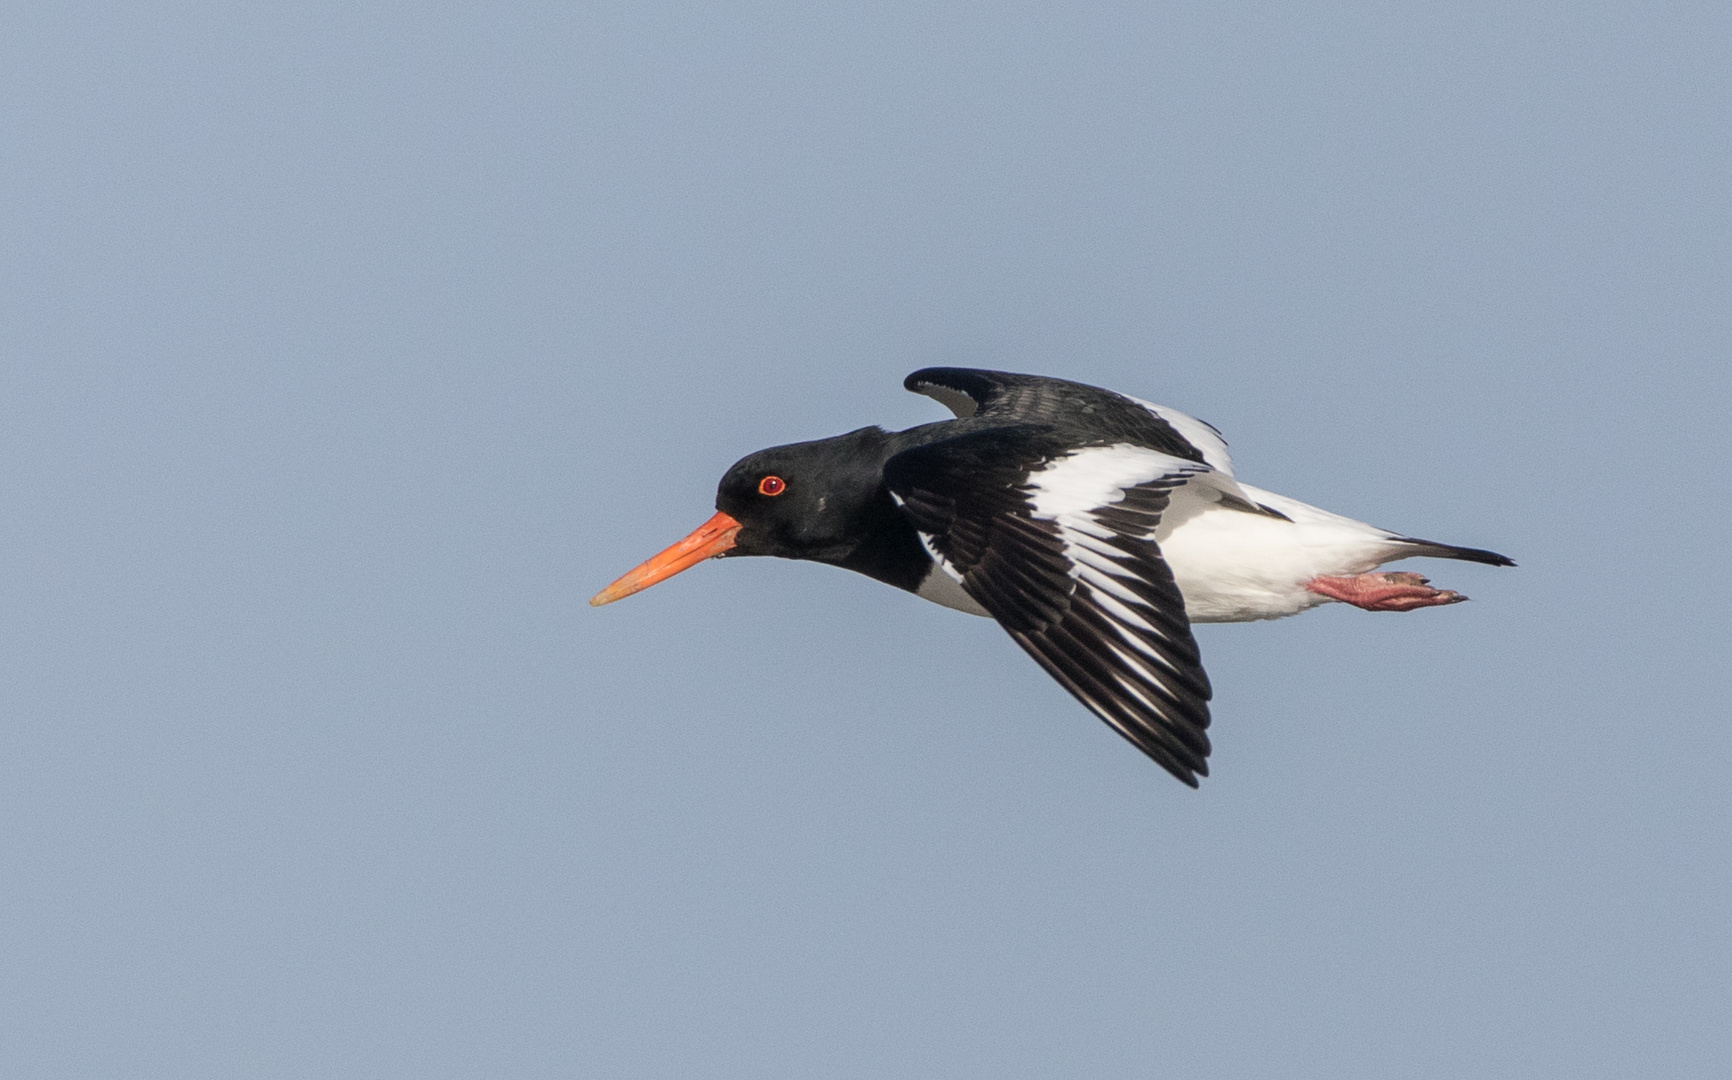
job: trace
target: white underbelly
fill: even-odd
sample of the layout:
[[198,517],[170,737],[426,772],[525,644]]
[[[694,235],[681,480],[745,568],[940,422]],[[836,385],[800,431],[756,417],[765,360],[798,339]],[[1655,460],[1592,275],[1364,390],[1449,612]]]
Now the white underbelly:
[[1306,583],[1322,575],[1354,575],[1367,572],[1392,556],[1389,532],[1250,487],[1243,487],[1253,498],[1288,515],[1293,521],[1213,505],[1159,529],[1155,537],[1186,603],[1191,622],[1228,622],[1278,618],[1296,614],[1326,602],[1328,598],[1306,590]]

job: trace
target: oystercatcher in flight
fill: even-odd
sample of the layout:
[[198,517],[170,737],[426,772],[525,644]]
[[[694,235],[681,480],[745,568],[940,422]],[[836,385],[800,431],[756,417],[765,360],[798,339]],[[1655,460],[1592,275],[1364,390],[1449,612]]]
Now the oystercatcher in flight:
[[904,387],[947,405],[958,418],[893,433],[871,426],[837,437],[765,449],[736,462],[719,483],[716,515],[682,540],[621,577],[590,602],[609,604],[711,557],[763,555],[819,561],[859,572],[952,608],[992,618],[1071,694],[1173,775],[1193,788],[1207,769],[1210,688],[1189,624],[1281,618],[1336,600],[1370,611],[1405,611],[1466,600],[1412,572],[1371,572],[1389,561],[1422,555],[1512,567],[1502,554],[1403,536],[1240,483],[1234,478],[1226,444],[1214,427],[1172,409],[1062,379],[969,369],[928,368],[908,376]]

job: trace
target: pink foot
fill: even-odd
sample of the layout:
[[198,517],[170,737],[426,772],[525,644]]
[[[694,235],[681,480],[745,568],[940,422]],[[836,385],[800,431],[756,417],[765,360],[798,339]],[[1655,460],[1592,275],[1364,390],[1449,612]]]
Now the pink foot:
[[1424,576],[1409,572],[1365,573],[1354,577],[1320,576],[1307,583],[1306,590],[1371,611],[1406,611],[1423,607],[1449,605],[1469,599],[1456,592],[1431,588]]

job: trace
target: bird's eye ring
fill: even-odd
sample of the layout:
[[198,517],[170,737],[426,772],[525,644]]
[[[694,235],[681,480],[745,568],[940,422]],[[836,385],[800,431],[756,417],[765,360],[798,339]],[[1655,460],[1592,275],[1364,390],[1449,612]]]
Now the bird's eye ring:
[[759,493],[766,496],[778,496],[786,490],[786,483],[782,478],[772,475],[767,475],[761,479],[758,488]]

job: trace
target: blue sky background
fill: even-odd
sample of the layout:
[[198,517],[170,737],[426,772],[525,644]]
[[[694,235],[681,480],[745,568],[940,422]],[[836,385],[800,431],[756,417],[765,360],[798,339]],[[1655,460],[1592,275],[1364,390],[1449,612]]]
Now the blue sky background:
[[[1732,734],[1725,589],[1732,387],[1732,9],[1723,4],[558,4],[66,4],[11,10],[0,47],[0,1072],[17,1077],[1722,1077],[1732,1065]],[[1199,629],[1216,698],[1214,776],[1190,792],[1077,706],[995,627],[834,569],[764,560],[718,562],[603,611],[584,604],[601,585],[705,519],[724,468],[757,447],[945,415],[898,383],[931,363],[1062,374],[1175,406],[1223,428],[1246,480],[1389,528],[1510,553],[1520,569],[1411,563],[1475,603],[1395,617],[1336,607],[1284,622]]]

